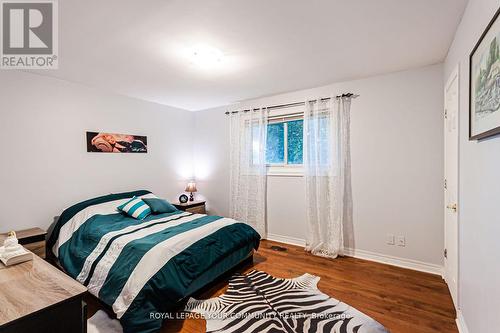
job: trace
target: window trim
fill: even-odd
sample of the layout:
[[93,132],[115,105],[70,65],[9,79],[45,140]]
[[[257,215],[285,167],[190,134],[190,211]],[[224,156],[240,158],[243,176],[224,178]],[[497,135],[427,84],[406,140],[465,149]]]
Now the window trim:
[[268,165],[266,169],[267,173],[267,176],[271,176],[274,177],[278,176],[295,177],[303,177],[304,173],[304,170],[303,165],[288,165],[286,166]]

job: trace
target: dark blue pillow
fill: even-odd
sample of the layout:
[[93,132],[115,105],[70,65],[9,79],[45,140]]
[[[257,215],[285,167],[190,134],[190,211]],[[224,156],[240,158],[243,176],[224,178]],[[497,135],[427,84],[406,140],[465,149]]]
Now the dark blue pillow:
[[177,211],[177,208],[167,201],[163,199],[157,198],[142,198],[143,201],[151,208],[152,214],[156,214],[171,213]]

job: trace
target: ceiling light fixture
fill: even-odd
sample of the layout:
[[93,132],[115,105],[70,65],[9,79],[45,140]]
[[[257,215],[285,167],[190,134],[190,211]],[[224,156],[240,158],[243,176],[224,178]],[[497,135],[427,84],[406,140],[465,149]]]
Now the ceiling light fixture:
[[222,52],[216,48],[205,45],[199,45],[192,50],[191,57],[191,62],[197,66],[205,69],[209,69],[218,66],[222,61],[224,56]]

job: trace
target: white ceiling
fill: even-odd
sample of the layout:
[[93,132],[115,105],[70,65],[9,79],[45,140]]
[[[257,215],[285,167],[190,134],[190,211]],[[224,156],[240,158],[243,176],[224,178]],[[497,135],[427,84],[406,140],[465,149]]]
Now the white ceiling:
[[[59,71],[37,71],[42,74],[99,87],[142,99],[190,110],[198,110],[268,95],[318,86],[344,80],[359,78],[441,62],[445,57],[466,4],[467,0],[212,0],[150,0],[146,1],[130,0],[59,0]],[[218,67],[211,70],[200,70],[183,55],[200,42],[223,51],[225,57]]]

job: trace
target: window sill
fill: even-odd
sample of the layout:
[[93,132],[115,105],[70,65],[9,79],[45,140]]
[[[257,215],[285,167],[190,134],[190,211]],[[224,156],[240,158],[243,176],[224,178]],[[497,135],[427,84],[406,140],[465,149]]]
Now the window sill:
[[267,169],[267,176],[274,177],[303,177],[304,172],[303,171],[303,167],[301,166],[268,166]]

